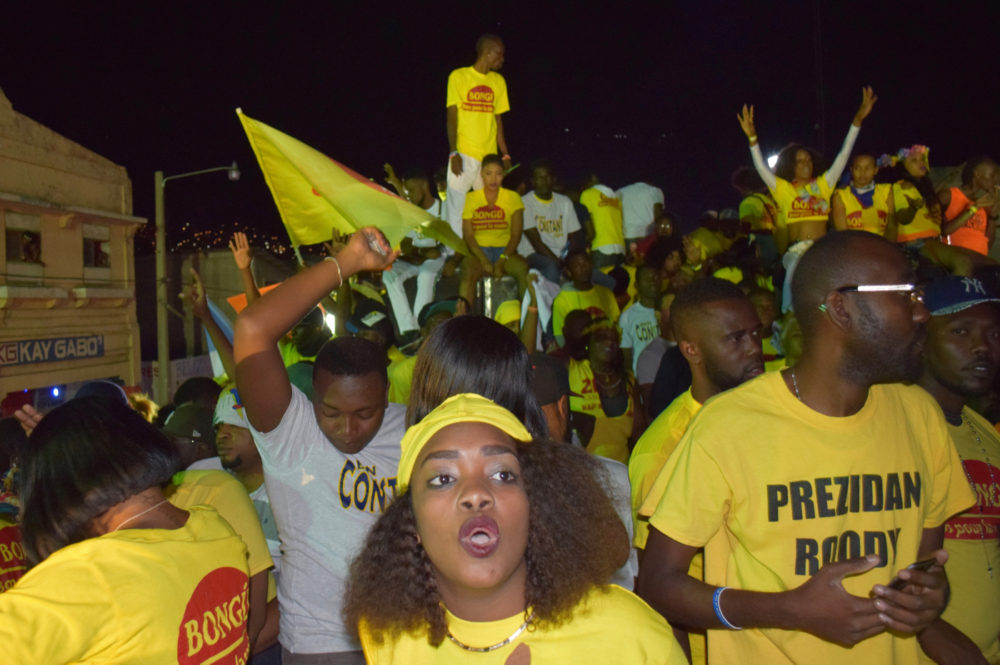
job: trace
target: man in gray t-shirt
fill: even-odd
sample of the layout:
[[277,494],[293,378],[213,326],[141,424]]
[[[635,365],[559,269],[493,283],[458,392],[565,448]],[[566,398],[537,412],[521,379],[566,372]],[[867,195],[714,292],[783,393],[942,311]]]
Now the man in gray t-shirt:
[[387,402],[386,355],[377,345],[358,337],[333,338],[322,347],[314,361],[312,401],[289,382],[276,342],[322,299],[358,270],[383,270],[394,258],[383,236],[372,228],[357,232],[336,257],[298,273],[248,307],[236,321],[234,348],[238,389],[261,456],[268,495],[282,545],[282,571],[279,579],[280,633],[284,665],[364,663],[354,626],[345,626],[341,617],[341,599],[350,562],[378,515],[395,496],[395,479],[404,427],[404,408]]

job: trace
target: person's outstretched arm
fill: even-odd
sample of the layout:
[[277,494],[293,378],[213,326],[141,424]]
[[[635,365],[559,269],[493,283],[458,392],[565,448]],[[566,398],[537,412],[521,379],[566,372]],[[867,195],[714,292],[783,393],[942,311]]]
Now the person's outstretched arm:
[[749,141],[750,150],[754,165],[757,172],[769,190],[774,191],[777,185],[777,178],[765,162],[759,146],[754,121],[754,107],[745,105],[737,117],[741,128]]
[[360,271],[386,269],[397,256],[381,233],[372,226],[353,233],[346,247],[336,254],[293,276],[246,308],[236,319],[234,349],[237,386],[251,424],[260,432],[269,432],[278,425],[291,399],[290,383],[276,343],[329,293],[337,288],[350,276]]
[[841,149],[824,175],[828,186],[832,188],[836,186],[848,162],[850,155],[864,119],[870,114],[875,103],[878,99],[870,85],[862,88],[862,102],[855,116],[842,145]]
[[235,364],[233,358],[233,345],[226,337],[210,312],[203,284],[197,271],[191,267],[192,281],[186,298],[191,305],[193,314],[197,317],[206,331],[219,354],[220,360],[226,374],[230,380],[235,379]]
[[248,305],[250,305],[260,297],[260,293],[255,283],[251,267],[252,263],[252,252],[246,234],[241,232],[236,232],[229,244],[229,246],[233,254],[235,264],[240,272]]

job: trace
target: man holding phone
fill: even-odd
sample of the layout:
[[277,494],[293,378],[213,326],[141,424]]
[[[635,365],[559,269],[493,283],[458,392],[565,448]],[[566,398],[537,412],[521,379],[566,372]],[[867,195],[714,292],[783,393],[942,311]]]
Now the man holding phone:
[[[707,631],[708,663],[919,663],[920,642],[928,649],[949,649],[952,636],[937,619],[947,602],[948,586],[943,567],[948,555],[941,549],[946,520],[975,502],[937,404],[919,387],[898,384],[918,378],[928,315],[908,261],[894,244],[867,232],[845,231],[826,234],[802,255],[792,286],[795,310],[804,336],[801,361],[783,373],[770,372],[716,397],[703,407],[660,474],[666,489],[653,513],[638,585],[639,593],[673,624]],[[704,582],[688,575],[688,565],[699,547],[704,547]],[[929,570],[905,569],[910,563],[934,557]],[[901,590],[888,587],[895,574],[907,583]]]

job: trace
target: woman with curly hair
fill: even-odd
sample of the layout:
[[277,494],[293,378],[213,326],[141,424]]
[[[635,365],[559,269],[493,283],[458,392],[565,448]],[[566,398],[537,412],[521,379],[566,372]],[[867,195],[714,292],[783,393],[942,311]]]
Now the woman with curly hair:
[[447,663],[451,662],[514,663],[576,662],[686,663],[668,624],[634,594],[604,582],[628,555],[623,526],[595,476],[593,459],[577,448],[536,440],[512,413],[478,394],[452,396],[406,432],[397,478],[402,493],[373,528],[352,567],[344,604],[347,625],[357,625],[368,663]]

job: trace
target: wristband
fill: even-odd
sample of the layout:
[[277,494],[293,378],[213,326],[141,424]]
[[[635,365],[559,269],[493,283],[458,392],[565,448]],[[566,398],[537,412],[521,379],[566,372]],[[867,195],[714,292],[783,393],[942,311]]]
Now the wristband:
[[735,625],[728,621],[721,610],[720,603],[720,598],[723,592],[730,587],[718,587],[713,594],[713,606],[715,614],[718,619],[723,626],[731,630],[742,630],[743,628]]
[[968,209],[973,215],[977,213],[980,209],[979,207],[975,205],[971,205]]
[[536,306],[530,306],[530,304],[527,308],[527,311],[538,313],[538,307]]
[[748,136],[748,140],[751,145],[752,145],[758,142],[758,138],[756,135]]
[[512,161],[511,157],[509,154],[505,154],[501,156],[502,161],[503,160]]
[[507,260],[510,258],[505,253],[501,253],[499,257],[499,259]]
[[339,262],[335,256],[328,256],[324,258],[324,261],[329,261],[333,262],[336,266],[339,280],[338,287],[343,284],[343,278],[341,268]]
[[453,157],[460,154],[457,150],[456,150],[449,153],[449,158]]
[[703,264],[700,263],[696,264],[691,264],[690,266],[692,270],[696,272],[701,270],[702,269],[702,265]]

